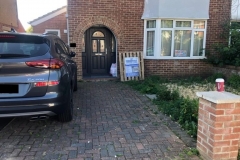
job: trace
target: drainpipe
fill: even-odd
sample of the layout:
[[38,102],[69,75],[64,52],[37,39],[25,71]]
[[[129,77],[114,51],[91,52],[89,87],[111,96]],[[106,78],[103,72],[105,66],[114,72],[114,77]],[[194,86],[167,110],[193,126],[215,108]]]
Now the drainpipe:
[[67,10],[66,14],[67,24],[67,35],[68,45],[70,45],[69,38],[69,25],[68,12],[68,0],[66,0],[67,2]]

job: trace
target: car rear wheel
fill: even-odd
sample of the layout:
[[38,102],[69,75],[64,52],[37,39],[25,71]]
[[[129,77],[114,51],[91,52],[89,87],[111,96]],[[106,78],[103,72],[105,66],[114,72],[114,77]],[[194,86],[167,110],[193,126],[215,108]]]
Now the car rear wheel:
[[77,83],[78,85],[77,80],[77,73],[75,73],[74,83],[74,87],[73,91],[77,91],[78,89]]
[[61,122],[68,122],[72,120],[73,118],[73,101],[72,90],[70,89],[68,104],[67,103],[66,110],[64,112],[58,115],[58,120]]

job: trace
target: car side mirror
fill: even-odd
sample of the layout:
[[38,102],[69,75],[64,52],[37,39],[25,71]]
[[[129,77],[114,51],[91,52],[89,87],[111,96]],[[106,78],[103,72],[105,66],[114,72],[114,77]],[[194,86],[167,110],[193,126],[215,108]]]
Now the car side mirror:
[[70,57],[75,57],[76,53],[72,51],[70,53]]

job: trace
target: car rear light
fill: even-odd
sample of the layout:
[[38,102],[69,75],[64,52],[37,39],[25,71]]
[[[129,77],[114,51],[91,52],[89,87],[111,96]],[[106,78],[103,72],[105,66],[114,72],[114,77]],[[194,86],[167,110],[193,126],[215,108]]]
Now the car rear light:
[[0,38],[15,38],[15,36],[11,35],[0,35]]
[[41,87],[50,86],[54,86],[59,84],[59,81],[51,81],[47,82],[38,82],[34,83],[34,86],[37,87]]
[[64,64],[61,60],[57,59],[48,59],[46,60],[39,60],[35,61],[25,62],[27,66],[39,68],[54,69],[60,69]]

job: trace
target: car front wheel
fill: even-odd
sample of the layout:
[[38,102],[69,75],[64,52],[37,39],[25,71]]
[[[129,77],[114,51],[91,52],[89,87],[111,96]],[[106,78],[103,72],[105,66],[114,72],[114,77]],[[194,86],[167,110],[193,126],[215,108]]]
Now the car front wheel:
[[69,98],[66,108],[66,110],[62,113],[58,115],[58,120],[61,122],[68,122],[72,120],[73,118],[73,100],[72,91],[70,88],[69,91],[70,89],[69,94]]

